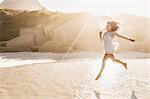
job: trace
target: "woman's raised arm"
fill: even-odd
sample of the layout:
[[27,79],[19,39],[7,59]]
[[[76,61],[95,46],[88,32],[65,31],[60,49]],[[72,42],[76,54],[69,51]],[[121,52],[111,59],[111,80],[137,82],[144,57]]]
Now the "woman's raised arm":
[[124,39],[129,40],[133,42],[135,42],[135,40],[124,36],[117,33],[117,36]]

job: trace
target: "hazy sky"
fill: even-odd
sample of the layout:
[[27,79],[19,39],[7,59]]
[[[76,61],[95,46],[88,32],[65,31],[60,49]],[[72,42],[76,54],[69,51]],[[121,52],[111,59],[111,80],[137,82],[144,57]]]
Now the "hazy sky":
[[[96,15],[100,14],[101,15],[105,14],[107,15],[113,13],[129,13],[138,15],[143,16],[150,17],[150,0],[39,0],[41,4],[47,8],[47,9],[55,11],[72,12],[77,12],[84,11],[89,12]],[[3,0],[0,0],[1,1]]]

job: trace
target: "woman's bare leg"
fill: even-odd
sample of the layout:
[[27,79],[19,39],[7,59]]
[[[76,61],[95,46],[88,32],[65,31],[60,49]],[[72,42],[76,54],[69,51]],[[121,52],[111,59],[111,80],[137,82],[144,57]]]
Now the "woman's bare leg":
[[102,66],[100,70],[100,71],[95,79],[96,80],[98,80],[100,78],[103,71],[105,67],[106,60],[108,59],[108,54],[104,54],[106,55],[104,56],[102,62]]
[[120,60],[115,58],[113,54],[111,54],[110,58],[113,60],[111,61],[121,64],[127,69],[127,63],[125,63]]

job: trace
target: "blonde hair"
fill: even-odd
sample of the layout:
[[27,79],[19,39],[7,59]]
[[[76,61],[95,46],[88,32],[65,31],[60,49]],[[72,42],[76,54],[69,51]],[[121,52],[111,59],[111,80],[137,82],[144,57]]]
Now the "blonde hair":
[[111,25],[112,29],[112,31],[117,31],[119,27],[118,25],[119,23],[114,21],[110,21],[106,23],[110,25]]

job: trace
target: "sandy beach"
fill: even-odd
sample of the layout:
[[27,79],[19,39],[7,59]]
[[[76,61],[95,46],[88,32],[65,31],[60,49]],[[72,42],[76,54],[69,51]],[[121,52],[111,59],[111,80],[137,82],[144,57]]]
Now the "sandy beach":
[[1,67],[0,70],[0,98],[3,99],[113,99],[150,99],[150,70],[148,69],[150,65],[150,58],[148,58],[150,54],[149,53],[129,52],[125,52],[114,55],[128,63],[128,70],[125,70],[121,65],[111,62],[113,61],[108,60],[106,68],[103,73],[102,78],[96,81],[94,80],[99,70],[101,63],[102,54],[91,52],[87,52],[71,53],[66,60],[60,61],[60,60],[64,53],[60,54],[54,53],[34,53],[22,52],[18,53],[1,53],[0,56]]

